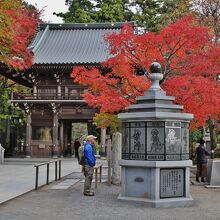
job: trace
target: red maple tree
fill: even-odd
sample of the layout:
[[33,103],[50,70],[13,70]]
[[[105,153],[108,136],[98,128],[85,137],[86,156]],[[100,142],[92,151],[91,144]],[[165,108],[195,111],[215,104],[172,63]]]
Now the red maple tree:
[[20,69],[20,70],[28,68],[32,65],[32,56],[31,52],[27,48],[36,31],[37,22],[39,21],[40,12],[38,12],[35,8],[23,3],[19,0],[10,1],[2,0],[0,7],[0,16],[1,14],[0,22],[0,47],[1,51],[0,56],[0,61],[11,67],[15,69]]
[[167,94],[176,97],[176,102],[180,104],[184,104],[184,111],[193,113],[195,117],[192,127],[196,127],[203,124],[208,116],[215,118],[220,114],[220,86],[216,79],[220,71],[220,47],[213,42],[213,38],[209,33],[207,28],[200,26],[196,19],[189,17],[185,17],[172,24],[168,25],[158,33],[153,33],[149,32],[141,35],[134,34],[134,30],[129,24],[125,24],[120,33],[111,34],[105,37],[110,47],[110,51],[113,57],[101,64],[102,68],[93,68],[89,69],[81,67],[75,67],[71,75],[75,82],[88,86],[88,93],[83,95],[84,98],[89,105],[95,108],[99,108],[101,112],[115,113],[124,108],[135,101],[135,97],[142,94],[148,88],[150,84],[148,80],[142,76],[138,76],[137,72],[141,71],[148,75],[149,73],[149,67],[152,62],[156,60],[162,64],[164,77],[161,83],[162,88],[166,90]]

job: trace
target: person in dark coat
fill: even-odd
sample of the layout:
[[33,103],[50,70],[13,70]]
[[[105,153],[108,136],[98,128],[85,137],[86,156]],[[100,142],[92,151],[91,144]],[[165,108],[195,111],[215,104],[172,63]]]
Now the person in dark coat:
[[73,147],[74,147],[75,157],[76,158],[80,159],[78,157],[78,150],[81,145],[81,144],[78,139],[75,139]]
[[211,155],[206,149],[204,145],[205,143],[205,141],[201,138],[199,142],[199,145],[196,150],[197,162],[197,166],[196,181],[199,182],[200,182],[199,178],[201,177],[201,182],[206,182],[207,174],[207,165],[208,161],[207,156],[211,156]]

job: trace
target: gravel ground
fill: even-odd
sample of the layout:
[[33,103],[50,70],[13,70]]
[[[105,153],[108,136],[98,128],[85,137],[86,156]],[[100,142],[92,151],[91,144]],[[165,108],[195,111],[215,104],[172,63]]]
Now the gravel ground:
[[151,220],[177,220],[181,219],[194,220],[220,220],[220,189],[207,189],[200,185],[192,185],[191,188],[192,196],[195,201],[192,207],[157,209],[145,207],[143,204],[138,203],[121,201],[117,200],[117,197],[120,191],[120,187],[114,186],[109,187],[104,183],[101,184],[95,192],[97,196],[93,197],[84,197],[82,194],[83,183],[79,182],[65,190],[51,190],[51,185],[32,192],[1,205],[0,208],[0,220],[56,220],[60,219],[67,220],[91,220],[95,219],[99,220],[140,220],[144,219]]

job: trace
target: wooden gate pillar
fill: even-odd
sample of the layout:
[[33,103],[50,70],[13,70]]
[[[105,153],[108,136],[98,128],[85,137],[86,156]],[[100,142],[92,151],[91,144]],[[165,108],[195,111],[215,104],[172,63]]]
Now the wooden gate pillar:
[[53,139],[52,144],[53,142],[52,151],[52,157],[55,157],[55,159],[58,155],[58,114],[56,111],[53,115]]
[[31,113],[28,113],[27,117],[26,132],[26,157],[30,157],[31,155],[31,141],[32,131],[32,127],[31,123],[32,123],[31,117]]

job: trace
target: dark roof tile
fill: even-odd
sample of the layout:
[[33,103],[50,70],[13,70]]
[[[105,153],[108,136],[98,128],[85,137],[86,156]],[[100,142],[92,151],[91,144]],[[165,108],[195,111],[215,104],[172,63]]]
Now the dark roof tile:
[[88,64],[99,63],[104,61],[111,56],[110,55],[107,42],[105,42],[104,37],[107,33],[119,32],[124,23],[116,23],[113,25],[110,23],[107,24],[103,23],[101,24],[40,24],[39,28],[34,40],[29,47],[34,54],[34,64]]

